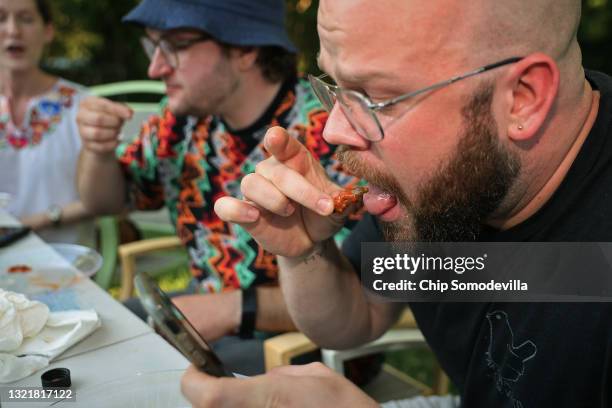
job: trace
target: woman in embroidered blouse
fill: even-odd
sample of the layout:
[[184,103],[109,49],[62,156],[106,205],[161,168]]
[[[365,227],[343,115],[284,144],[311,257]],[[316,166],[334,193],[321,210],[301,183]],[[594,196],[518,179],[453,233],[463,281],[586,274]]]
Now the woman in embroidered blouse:
[[8,211],[20,219],[22,223],[35,229],[45,240],[59,242],[78,242],[91,245],[93,241],[93,224],[89,222],[80,222],[88,216],[78,198],[74,181],[80,141],[75,120],[80,99],[86,95],[83,87],[45,73],[39,66],[44,47],[52,40],[54,33],[48,0],[0,0],[0,192],[9,194]]

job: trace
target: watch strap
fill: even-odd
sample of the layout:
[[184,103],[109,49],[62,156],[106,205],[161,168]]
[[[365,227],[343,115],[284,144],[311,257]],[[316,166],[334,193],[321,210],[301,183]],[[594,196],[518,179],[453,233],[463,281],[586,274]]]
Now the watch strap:
[[242,290],[242,305],[241,322],[238,333],[239,337],[243,339],[252,339],[254,335],[257,311],[257,292],[255,286],[250,287]]

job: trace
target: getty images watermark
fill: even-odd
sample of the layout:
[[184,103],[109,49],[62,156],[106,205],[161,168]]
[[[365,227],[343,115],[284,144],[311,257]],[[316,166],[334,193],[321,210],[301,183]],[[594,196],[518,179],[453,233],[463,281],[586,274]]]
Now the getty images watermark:
[[612,301],[612,243],[363,243],[361,273],[363,286],[369,292],[393,301],[524,301],[537,302],[560,301]]

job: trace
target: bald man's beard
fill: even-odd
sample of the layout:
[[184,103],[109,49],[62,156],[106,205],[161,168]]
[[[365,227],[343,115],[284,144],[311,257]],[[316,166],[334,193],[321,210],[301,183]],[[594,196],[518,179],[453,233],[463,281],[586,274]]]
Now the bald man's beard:
[[455,154],[437,170],[428,182],[417,189],[417,198],[411,202],[403,192],[394,176],[368,167],[349,150],[341,149],[337,156],[348,171],[395,195],[406,214],[402,219],[391,223],[381,222],[384,236],[387,242],[407,241],[428,242],[450,242],[473,241],[477,239],[488,217],[499,207],[519,173],[520,165],[517,155],[507,150],[500,144],[491,107],[493,88],[490,84],[473,95],[463,108],[464,126]]

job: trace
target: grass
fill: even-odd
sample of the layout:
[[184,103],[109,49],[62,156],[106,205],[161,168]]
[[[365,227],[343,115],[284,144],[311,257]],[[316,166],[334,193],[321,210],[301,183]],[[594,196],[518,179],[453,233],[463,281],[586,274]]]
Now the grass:
[[433,371],[435,366],[435,359],[431,351],[425,348],[412,348],[410,349],[387,352],[385,354],[386,363],[403,372],[423,383],[432,386],[434,379]]
[[[186,289],[191,279],[191,275],[187,266],[180,266],[182,267],[173,268],[154,276],[160,287],[166,293],[178,291]],[[108,291],[114,299],[118,299],[120,290],[119,286],[116,284],[111,286]]]
[[[407,374],[417,380],[429,386],[433,385],[434,381],[434,369],[436,366],[436,360],[434,354],[430,349],[423,347],[390,352],[385,352],[386,363]],[[451,381],[449,388],[449,394],[459,394],[458,390]]]

